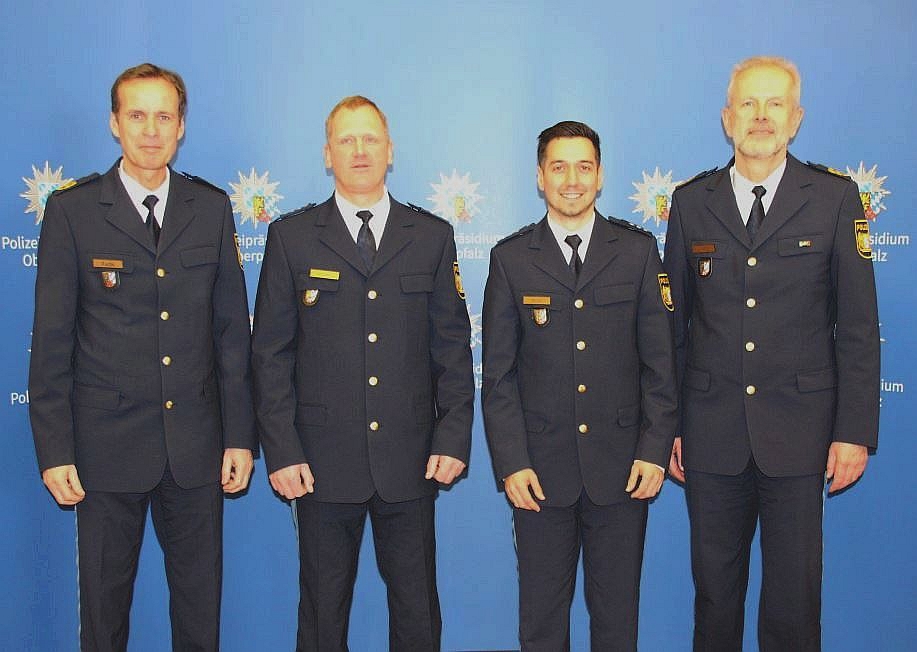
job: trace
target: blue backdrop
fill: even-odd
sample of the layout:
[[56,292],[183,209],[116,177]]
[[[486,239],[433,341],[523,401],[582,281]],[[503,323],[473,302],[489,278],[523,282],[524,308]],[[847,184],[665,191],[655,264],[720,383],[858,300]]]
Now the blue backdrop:
[[[806,118],[791,151],[851,173],[859,183],[874,237],[883,343],[881,444],[858,487],[826,502],[823,629],[826,651],[913,650],[917,636],[913,461],[917,456],[909,394],[914,381],[915,340],[912,327],[917,273],[907,220],[917,195],[913,118],[917,111],[917,10],[910,0],[751,3],[648,0],[640,3],[556,3],[470,0],[452,3],[355,1],[342,8],[315,2],[97,0],[90,3],[4,3],[0,32],[6,152],[0,164],[0,268],[3,320],[0,429],[9,445],[0,509],[6,532],[0,544],[0,650],[77,650],[77,605],[73,511],[57,508],[39,480],[29,431],[27,383],[36,249],[43,198],[61,181],[108,169],[120,151],[108,128],[109,86],[121,69],[148,60],[180,71],[190,91],[187,133],[174,167],[205,177],[232,194],[253,302],[267,220],[310,201],[323,201],[333,188],[321,160],[324,117],[340,97],[358,92],[376,100],[388,115],[396,156],[387,184],[396,198],[425,206],[454,222],[472,324],[478,329],[488,252],[495,240],[545,213],[535,185],[535,137],[541,129],[563,118],[586,121],[602,135],[606,183],[598,209],[643,225],[664,238],[666,203],[674,183],[729,160],[731,150],[718,121],[731,64],[754,53],[782,54],[801,67]],[[516,573],[508,506],[495,489],[479,416],[468,477],[437,500],[439,576],[446,651],[516,648]],[[291,650],[294,642],[298,563],[289,508],[273,496],[260,460],[248,496],[227,501],[223,649],[229,652]],[[689,651],[693,601],[683,489],[668,482],[650,512],[643,577],[640,649]],[[133,609],[131,651],[167,650],[168,614],[161,554],[148,527]],[[385,598],[370,546],[364,546],[351,627],[352,650],[385,650],[387,637]],[[573,648],[587,650],[588,620],[579,594],[573,614]],[[759,576],[755,570],[749,591],[746,649],[753,650]],[[480,380],[480,345],[477,330],[473,352]]]

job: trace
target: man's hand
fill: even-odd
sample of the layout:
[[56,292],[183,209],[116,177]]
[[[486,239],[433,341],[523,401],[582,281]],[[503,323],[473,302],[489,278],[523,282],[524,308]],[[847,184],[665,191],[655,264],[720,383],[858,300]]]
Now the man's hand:
[[674,440],[673,447],[669,463],[669,472],[672,477],[683,483],[685,482],[684,468],[682,458],[682,438],[677,436]]
[[634,460],[626,488],[625,490],[635,499],[647,499],[655,497],[661,489],[665,475],[665,471],[656,465],[651,463],[640,460]]
[[864,472],[868,459],[868,452],[866,446],[841,442],[834,442],[830,445],[826,470],[826,478],[831,481],[828,493],[834,493],[856,482]]
[[42,478],[45,485],[59,505],[74,505],[82,501],[85,496],[85,492],[81,485],[75,465],[64,465],[45,469],[42,473]]
[[516,508],[540,512],[540,506],[534,498],[542,501],[546,499],[536,474],[532,468],[526,468],[512,474],[504,479],[504,486],[507,497]]
[[253,468],[253,456],[251,450],[239,448],[227,448],[224,452],[221,474],[221,482],[224,493],[236,493],[245,489],[248,485]]
[[280,469],[270,474],[269,479],[271,485],[275,491],[285,498],[292,500],[314,492],[314,478],[308,464],[303,463],[288,466]]
[[434,479],[439,482],[447,485],[452,483],[466,468],[466,464],[460,460],[446,455],[431,455],[428,460],[425,475],[426,480]]

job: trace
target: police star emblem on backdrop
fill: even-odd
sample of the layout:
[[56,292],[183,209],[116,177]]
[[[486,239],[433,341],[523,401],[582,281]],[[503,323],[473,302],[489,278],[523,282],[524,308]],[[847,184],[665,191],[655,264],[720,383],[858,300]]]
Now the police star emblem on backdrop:
[[637,204],[632,213],[642,213],[642,223],[652,222],[654,229],[654,234],[661,250],[665,242],[665,227],[660,228],[663,222],[668,222],[672,195],[679,182],[672,179],[672,170],[662,175],[657,165],[652,175],[648,175],[646,171],[642,171],[643,182],[631,182],[637,192],[628,197]]
[[47,200],[51,193],[62,187],[74,183],[73,179],[63,177],[63,167],[59,166],[56,170],[52,171],[49,162],[45,161],[44,170],[39,170],[36,166],[32,166],[33,174],[32,178],[21,177],[27,186],[27,191],[19,195],[28,201],[25,213],[36,213],[35,224],[41,224]]
[[284,197],[275,192],[279,182],[269,182],[269,170],[259,177],[253,166],[249,176],[245,176],[241,171],[238,172],[239,184],[229,182],[233,192],[230,196],[233,213],[240,215],[239,226],[250,222],[253,228],[257,230],[259,223],[268,223],[280,215],[279,201]]
[[847,175],[858,185],[860,196],[866,219],[873,220],[886,208],[883,202],[883,198],[891,194],[883,185],[888,176],[877,176],[877,165],[873,165],[868,171],[866,168],[862,160],[856,172],[847,166]]
[[440,183],[431,183],[434,194],[426,199],[433,202],[434,206],[432,212],[454,224],[471,222],[479,211],[477,202],[484,198],[476,193],[479,183],[470,181],[470,172],[460,177],[457,170],[453,169],[452,175],[448,177],[440,172]]

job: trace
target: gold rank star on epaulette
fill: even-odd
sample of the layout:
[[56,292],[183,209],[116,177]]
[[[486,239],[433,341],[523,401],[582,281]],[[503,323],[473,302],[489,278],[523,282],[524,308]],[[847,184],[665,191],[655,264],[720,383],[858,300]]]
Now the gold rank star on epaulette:
[[628,221],[610,216],[609,215],[606,219],[611,223],[621,226],[627,229],[647,236],[654,237],[653,233],[635,224]]
[[806,161],[806,165],[811,168],[821,172],[830,174],[846,179],[850,179],[849,175],[835,168],[830,167],[810,161]]
[[676,185],[675,189],[678,189],[688,185],[696,181],[707,177],[713,174],[719,170],[718,166],[701,172],[687,180],[680,183]]
[[500,239],[495,245],[498,245],[515,238],[526,233],[530,232],[538,223],[531,223],[521,228],[515,232],[508,235]]
[[316,203],[311,202],[299,208],[294,209],[280,216],[274,221],[278,222],[290,217],[302,214],[306,212],[316,206]]
[[199,184],[210,188],[222,194],[228,194],[225,190],[198,176],[190,174],[189,172],[183,171],[180,173],[187,179]]
[[55,189],[54,193],[62,193],[85,184],[98,178],[101,176],[96,172],[76,180],[71,180],[68,182]]

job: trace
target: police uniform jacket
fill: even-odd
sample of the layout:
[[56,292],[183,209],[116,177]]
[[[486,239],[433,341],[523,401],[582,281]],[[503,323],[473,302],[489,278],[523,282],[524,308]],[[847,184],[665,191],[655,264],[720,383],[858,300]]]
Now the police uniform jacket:
[[681,383],[681,416],[679,434],[683,436],[684,464],[691,470],[729,475],[741,473],[752,455],[758,467],[770,477],[824,473],[829,443],[839,441],[876,447],[878,426],[879,344],[875,285],[864,216],[856,185],[850,180],[803,164],[791,156],[755,242],[751,242],[737,208],[728,168],[686,184],[674,192],[665,248],[665,267],[670,276],[675,304],[676,343]]
[[393,201],[372,269],[368,271],[332,197],[323,204],[282,217],[270,225],[256,302],[253,343],[256,408],[268,472],[306,462],[315,476],[315,493],[308,498],[326,502],[363,502],[376,493],[387,502],[409,501],[436,492],[436,482],[423,479],[429,454],[447,455],[468,462],[474,393],[471,359],[469,319],[459,276],[452,228],[447,221]]
[[500,242],[492,249],[483,312],[484,422],[497,480],[530,466],[537,474],[550,506],[572,505],[585,489],[593,503],[604,505],[629,499],[625,489],[633,460],[639,459],[665,466],[670,453],[676,421],[674,362],[671,319],[660,288],[665,284],[655,238],[640,228],[598,215],[578,281],[567,265],[545,218]]
[[245,285],[234,241],[235,231],[228,199],[223,191],[173,172],[157,254],[145,224],[120,181],[117,163],[104,176],[94,176],[48,199],[40,237],[30,375],[30,416],[40,469],[75,463],[84,488],[97,491],[146,492],[160,481],[167,461],[177,483],[185,489],[219,481],[224,447],[257,449],[250,385],[249,322]]

